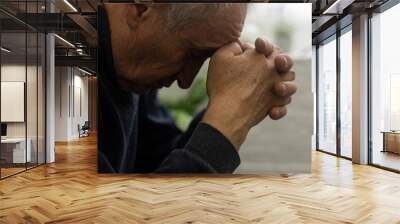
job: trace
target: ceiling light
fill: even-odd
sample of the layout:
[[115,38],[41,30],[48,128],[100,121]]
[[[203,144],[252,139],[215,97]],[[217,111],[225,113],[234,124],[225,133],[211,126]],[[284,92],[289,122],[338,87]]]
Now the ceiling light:
[[78,55],[85,55],[86,56],[87,55],[84,51],[83,49],[79,48],[77,48],[76,51]]
[[1,47],[1,49],[0,47],[1,51],[8,53],[9,53],[12,51],[4,47]]
[[78,66],[78,70],[90,76],[94,75],[93,74],[79,67]]
[[69,46],[73,48],[75,48],[75,45],[65,39],[60,36],[56,34],[53,35],[63,42]]
[[346,8],[354,2],[356,0],[337,0],[327,8],[322,14],[342,14],[344,9]]
[[78,10],[67,0],[63,0],[65,4],[67,4],[74,12],[78,12]]

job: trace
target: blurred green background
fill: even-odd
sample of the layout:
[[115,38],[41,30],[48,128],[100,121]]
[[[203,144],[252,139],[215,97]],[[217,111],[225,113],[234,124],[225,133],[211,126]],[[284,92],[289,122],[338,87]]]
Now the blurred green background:
[[202,67],[199,72],[199,73],[193,82],[189,90],[182,90],[177,86],[176,82],[169,88],[164,88],[160,90],[159,96],[161,104],[167,107],[171,113],[175,120],[178,127],[182,130],[186,130],[191,121],[196,114],[206,107],[208,100],[206,89],[206,80],[209,60],[207,60]]
[[204,108],[207,101],[206,84],[206,77],[205,75],[196,79],[186,94],[180,97],[160,97],[161,104],[162,104],[168,108],[175,119],[178,127],[182,130],[186,130],[192,119],[196,113],[200,112],[202,108]]

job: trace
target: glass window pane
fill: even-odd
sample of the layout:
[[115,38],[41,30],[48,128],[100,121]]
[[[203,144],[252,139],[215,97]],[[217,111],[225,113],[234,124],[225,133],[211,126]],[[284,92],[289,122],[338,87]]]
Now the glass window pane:
[[30,162],[30,144],[26,140],[25,98],[26,84],[26,32],[19,32],[11,33],[1,33],[1,48],[7,50],[1,50],[1,116],[2,130],[1,149],[1,168],[2,178],[25,170],[26,161]]
[[[45,162],[45,55],[45,35],[17,20],[7,14],[0,12],[1,19],[7,19],[7,23],[0,23],[0,35],[1,55],[0,61],[1,71],[1,106],[2,138],[0,150],[0,177],[3,178],[10,175]],[[45,13],[45,0],[40,1],[0,1],[0,7],[11,14],[18,14],[24,19],[23,12],[32,13]]]
[[[26,101],[27,105],[27,141],[29,142],[31,150],[30,156],[30,160],[27,164],[28,169],[29,168],[37,166],[38,162],[38,98],[38,40],[38,34],[35,30],[27,29],[27,78],[26,82],[27,90],[27,97]],[[26,13],[38,13],[38,1],[33,1],[31,2],[27,2]],[[34,19],[38,19],[35,16]]]
[[37,151],[38,147],[37,140],[38,124],[37,126],[38,116],[37,109],[38,87],[37,89],[38,70],[37,66],[38,60],[38,52],[37,45],[38,37],[36,32],[27,32],[27,78],[26,83],[27,93],[26,98],[27,108],[26,106],[27,114],[27,140],[30,145],[30,158],[27,164],[28,168],[33,167],[37,165],[37,158],[38,156]]
[[340,109],[341,131],[341,155],[347,157],[352,158],[352,34],[351,30],[340,37],[340,70],[341,68],[340,77]]
[[399,109],[400,83],[400,67],[398,57],[400,50],[400,30],[393,27],[398,27],[398,21],[400,21],[400,3],[392,8],[380,14],[374,15],[371,21],[372,25],[372,78],[371,82],[372,108],[371,116],[372,124],[372,163],[393,169],[400,170],[400,114]]
[[45,47],[46,41],[44,33],[39,33],[38,38],[39,38],[38,43],[38,76],[37,80],[38,84],[38,144],[37,142],[38,148],[38,164],[42,164],[45,163],[45,64],[46,56]]
[[335,39],[327,43],[319,46],[318,51],[319,68],[318,75],[318,137],[318,149],[332,153],[336,153],[336,41]]

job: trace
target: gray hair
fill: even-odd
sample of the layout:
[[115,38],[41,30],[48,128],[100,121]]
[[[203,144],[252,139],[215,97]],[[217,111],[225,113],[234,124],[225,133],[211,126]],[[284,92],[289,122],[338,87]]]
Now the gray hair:
[[220,9],[228,7],[235,3],[216,3],[198,4],[194,3],[188,4],[184,3],[182,4],[172,4],[168,6],[166,17],[166,28],[170,30],[174,30],[183,28],[187,25],[193,24],[193,22],[201,21],[207,19],[211,15],[215,13]]

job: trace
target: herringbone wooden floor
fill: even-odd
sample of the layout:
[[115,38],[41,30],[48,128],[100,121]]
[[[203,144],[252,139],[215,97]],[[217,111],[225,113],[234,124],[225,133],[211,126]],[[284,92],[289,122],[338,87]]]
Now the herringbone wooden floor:
[[7,179],[0,181],[0,223],[153,223],[375,223],[400,223],[400,175],[368,166],[353,165],[348,161],[317,152],[313,152],[313,173],[288,177],[259,177],[255,176],[217,177],[208,176],[196,177],[190,176],[170,177],[120,175],[97,175],[96,170],[96,144],[94,136],[80,141],[57,145],[57,163],[40,167]]

